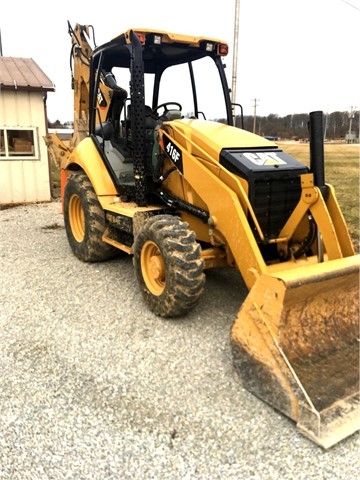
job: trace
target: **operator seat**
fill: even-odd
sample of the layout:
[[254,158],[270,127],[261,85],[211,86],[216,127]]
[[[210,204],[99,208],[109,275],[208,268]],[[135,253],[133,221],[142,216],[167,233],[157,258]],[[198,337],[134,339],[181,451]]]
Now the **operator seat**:
[[124,106],[127,96],[127,91],[121,88],[122,87],[118,87],[113,90],[112,95],[111,101],[107,118],[109,120],[113,123],[115,131],[119,131],[119,124],[121,112]]
[[[145,129],[154,129],[156,125],[157,120],[152,116],[151,117],[152,110],[150,106],[145,105],[145,123],[144,125]],[[127,128],[130,128],[131,122],[131,104],[127,105],[126,120]]]
[[[153,131],[157,124],[157,120],[151,115],[152,111],[150,106],[145,105],[144,128],[146,132]],[[124,130],[127,141],[131,143],[131,104],[129,104],[126,109],[126,115],[125,120],[122,120],[122,126]]]

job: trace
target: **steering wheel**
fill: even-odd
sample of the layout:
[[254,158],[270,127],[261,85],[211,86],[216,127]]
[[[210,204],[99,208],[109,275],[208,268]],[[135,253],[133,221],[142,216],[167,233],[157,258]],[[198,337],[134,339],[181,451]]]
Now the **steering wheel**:
[[160,115],[158,113],[159,108],[160,109],[163,108],[164,110],[161,116],[166,116],[166,113],[173,109],[168,108],[170,105],[178,107],[177,109],[180,113],[182,109],[181,103],[180,105],[178,102],[166,102],[164,103],[163,103],[154,108],[148,116]]

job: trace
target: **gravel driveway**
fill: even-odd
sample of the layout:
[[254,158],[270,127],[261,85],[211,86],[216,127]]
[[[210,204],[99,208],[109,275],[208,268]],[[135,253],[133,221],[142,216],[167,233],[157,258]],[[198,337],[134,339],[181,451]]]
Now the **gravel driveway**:
[[185,318],[174,320],[159,319],[147,310],[135,285],[131,257],[124,256],[102,264],[83,264],[70,251],[64,231],[60,203],[25,205],[0,211],[1,244],[0,313],[0,479],[143,480],[214,479],[259,480],[282,479],[351,480],[359,477],[359,435],[354,435],[326,452],[298,433],[294,423],[248,393],[234,377],[229,348],[229,330],[246,292],[239,276],[235,271],[217,270],[207,273],[206,291],[198,307]]

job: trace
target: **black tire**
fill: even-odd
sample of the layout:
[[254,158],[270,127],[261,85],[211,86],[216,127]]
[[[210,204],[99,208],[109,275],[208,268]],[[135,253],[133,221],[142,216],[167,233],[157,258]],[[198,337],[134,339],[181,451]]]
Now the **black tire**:
[[85,173],[81,172],[77,172],[69,176],[66,185],[64,195],[64,220],[67,237],[71,248],[76,257],[85,262],[97,262],[107,260],[114,257],[118,254],[118,250],[114,247],[102,241],[102,237],[106,227],[105,222],[105,214],[98,200],[94,189]]
[[136,278],[140,286],[143,297],[150,310],[161,317],[175,317],[188,313],[198,302],[204,289],[205,277],[203,271],[204,265],[201,256],[200,246],[196,241],[195,234],[188,229],[188,224],[181,221],[180,217],[169,215],[158,215],[150,218],[141,229],[135,239],[133,260]]

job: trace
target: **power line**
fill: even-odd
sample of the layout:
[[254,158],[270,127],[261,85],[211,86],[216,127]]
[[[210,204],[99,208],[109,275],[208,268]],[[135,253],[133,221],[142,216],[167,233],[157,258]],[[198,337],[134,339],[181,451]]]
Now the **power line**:
[[360,11],[360,8],[345,0],[341,0],[342,2],[350,6],[359,11]]

